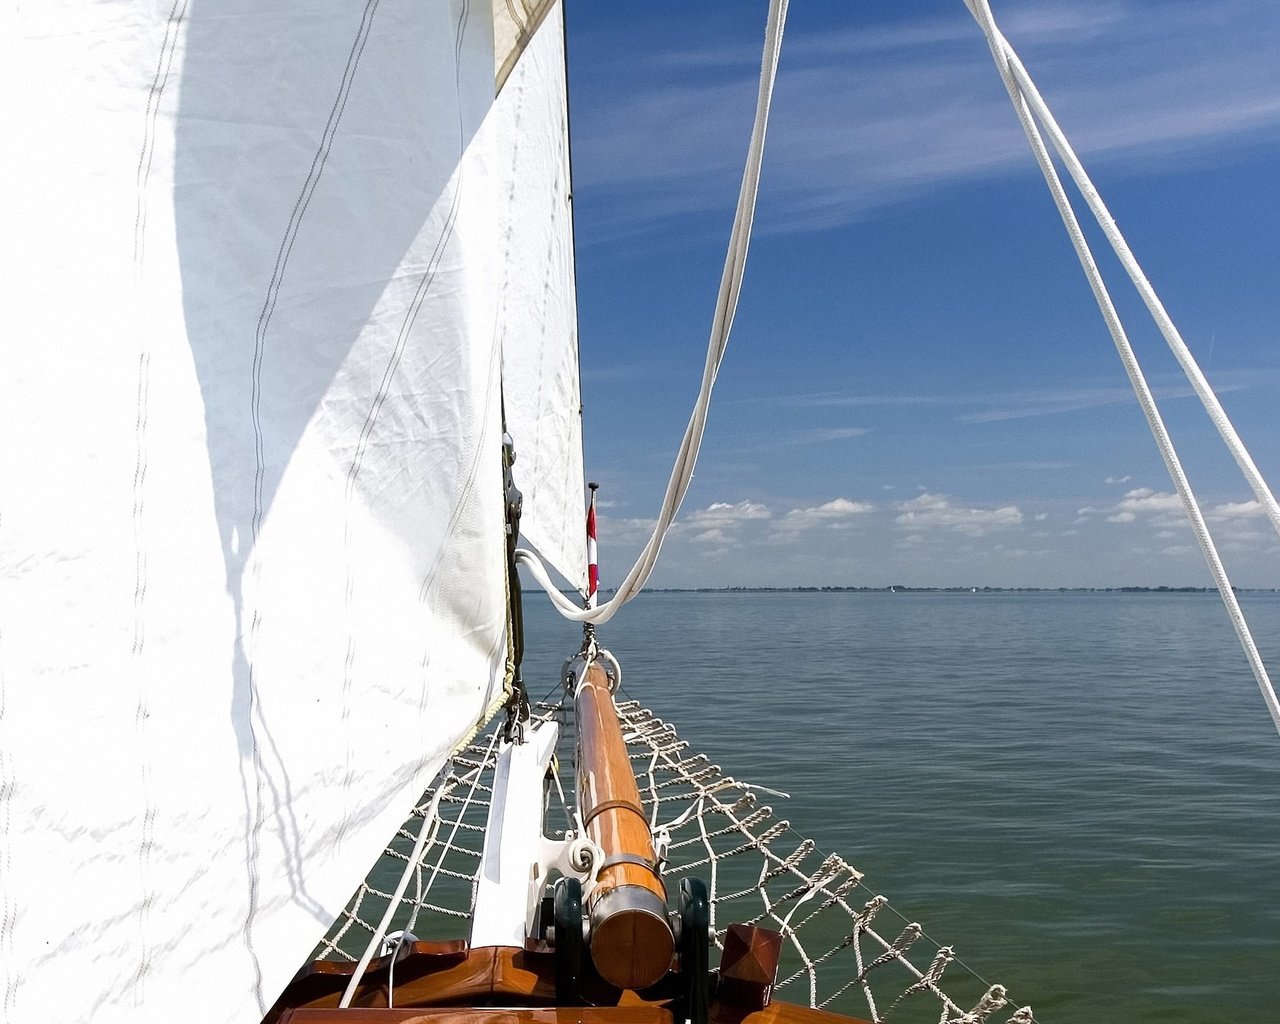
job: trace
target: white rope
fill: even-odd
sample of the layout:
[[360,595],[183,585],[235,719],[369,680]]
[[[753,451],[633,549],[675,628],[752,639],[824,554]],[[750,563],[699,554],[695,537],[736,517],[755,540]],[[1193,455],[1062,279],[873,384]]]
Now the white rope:
[[[1002,988],[982,982],[989,993],[967,1013],[941,987],[938,955],[943,947],[877,895],[859,909],[854,898],[870,896],[861,873],[839,856],[823,855],[812,841],[800,837],[755,795],[759,788],[725,775],[703,754],[693,754],[673,727],[633,701],[621,701],[617,710],[640,797],[650,822],[668,821],[664,868],[668,880],[696,873],[708,881],[715,942],[722,946],[726,933],[715,926],[726,919],[781,929],[785,936],[776,987],[796,992],[807,987],[809,1005],[836,1008],[876,1022],[891,1016],[876,1005],[892,1007],[907,995],[936,997],[939,1022],[979,1024],[1008,997]],[[391,874],[391,864],[408,860],[418,877],[431,874],[419,896],[420,908],[466,920],[474,903],[474,880],[481,858],[462,841],[470,830],[483,831],[484,794],[491,793],[496,732],[454,758],[452,771],[444,772],[425,798],[423,829],[407,823],[396,835],[413,841],[414,833],[427,836],[426,845],[406,855],[388,848],[373,875]],[[374,951],[383,947],[390,918],[375,930],[373,918],[357,922],[375,936],[360,971],[366,973]],[[379,896],[393,906],[409,902],[403,884],[397,893],[383,893],[366,882],[358,892]],[[432,905],[422,900],[426,893],[459,879],[471,882],[467,896],[455,885]],[[471,862],[468,875],[450,871],[445,859],[463,852]],[[556,715],[562,704],[536,704],[539,722]],[[897,924],[902,934],[872,926],[878,911],[880,924]],[[844,1005],[865,998],[869,1015]],[[341,932],[323,943],[336,954]],[[451,820],[446,804],[452,804],[457,815]],[[1029,1011],[1018,1020],[1032,1021]]]
[[[855,891],[865,892],[862,873],[838,856],[823,856],[811,840],[803,840],[789,853],[772,845],[787,838],[800,839],[769,807],[758,807],[752,786],[725,775],[703,755],[685,756],[687,745],[669,725],[633,701],[619,703],[618,713],[635,768],[638,788],[651,821],[668,820],[665,830],[671,835],[666,873],[675,877],[697,872],[708,878],[713,932],[719,945],[724,937],[716,922],[724,917],[777,929],[785,936],[776,989],[806,985],[810,1007],[833,1007],[863,1016],[842,1003],[859,992],[866,1001],[871,1021],[884,1021],[905,997],[927,992],[939,1001],[940,1021],[978,1023],[1009,1001],[1006,990],[983,981],[986,993],[968,1013],[940,987],[943,969],[952,963],[973,974],[949,947],[936,944],[921,927],[898,915],[882,896],[875,896],[858,911],[848,902]],[[883,908],[902,923],[897,939],[873,929],[872,918]],[[661,815],[660,804],[683,807],[675,817]],[[877,1008],[878,997],[885,997],[889,1010]],[[814,941],[821,942],[816,956],[811,950]],[[1028,1009],[1019,1020],[1034,1020]]]
[[[988,0],[963,0],[985,34],[994,59],[1088,281],[1182,504],[1274,723],[1280,733],[1280,705],[1212,537],[1142,371],[1035,121],[1013,66],[1017,58],[995,24]],[[1269,496],[1264,482],[1261,489]],[[1244,453],[1249,466],[1253,464]]]
[[604,623],[643,589],[658,559],[659,552],[691,482],[705,429],[712,390],[726,349],[737,305],[750,239],[769,112],[789,0],[770,0],[754,124],[714,315],[700,390],[678,451],[653,534],[611,599],[593,608],[583,609],[562,594],[551,580],[535,554],[524,549],[516,550],[516,562],[526,566],[564,617],[573,621]]
[[997,41],[1022,93],[1067,169],[1180,365],[1210,418],[1276,530],[1280,535],[1280,505],[1257,467],[1195,359],[1137,261],[1100,195],[1021,61],[997,28]]
[[[419,868],[428,835],[432,833],[438,818],[439,805],[448,788],[446,775],[438,786],[427,809],[412,852],[386,909],[345,989],[338,1008],[348,1008],[376,950],[379,950],[402,900],[410,879]],[[481,766],[475,767],[471,787],[455,819],[452,832],[446,841],[432,873],[419,898],[419,903],[430,890],[441,869],[446,854],[451,847],[466,809],[472,801],[484,767],[490,760],[500,733],[495,729]],[[393,994],[388,990],[389,1004]]]
[[443,782],[436,790],[419,831],[412,854],[381,920],[374,932],[345,989],[339,1004],[340,1008],[348,1008],[374,954],[380,947],[415,869],[418,865],[428,835],[437,818],[439,804],[445,789]]

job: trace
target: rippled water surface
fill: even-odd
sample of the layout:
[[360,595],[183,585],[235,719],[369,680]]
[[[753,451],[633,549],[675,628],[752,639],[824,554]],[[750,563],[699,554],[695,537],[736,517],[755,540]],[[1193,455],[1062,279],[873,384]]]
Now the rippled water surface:
[[[984,976],[1005,983],[1044,1023],[1280,1021],[1280,742],[1216,594],[1029,593],[949,594],[831,593],[660,593],[641,596],[600,633],[624,666],[624,689],[673,723],[730,774],[792,794],[775,804],[796,829],[865,870],[868,884]],[[549,690],[579,635],[535,594],[526,595],[529,690]],[[1241,597],[1273,676],[1280,676],[1280,594],[1246,594]]]

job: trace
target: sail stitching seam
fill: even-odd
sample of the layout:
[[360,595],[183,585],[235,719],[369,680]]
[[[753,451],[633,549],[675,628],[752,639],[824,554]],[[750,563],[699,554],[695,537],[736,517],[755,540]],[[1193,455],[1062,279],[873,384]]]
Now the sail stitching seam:
[[[267,335],[282,285],[285,272],[305,214],[319,182],[370,31],[379,0],[367,0],[345,64],[337,95],[331,107],[320,141],[282,237],[256,329],[251,388],[251,413],[255,445],[254,505],[252,522],[253,564],[252,574],[255,584],[260,571],[257,548],[264,511],[265,439],[261,415],[263,366],[265,359]],[[248,902],[242,935],[255,970],[254,993],[261,1011],[266,1009],[261,968],[253,947],[252,928],[257,911],[259,882],[257,864],[264,813],[263,787],[263,761],[258,732],[261,709],[257,687],[258,681],[253,656],[261,621],[255,585],[255,602],[248,639],[247,663],[249,712],[247,718],[251,735],[254,794],[251,827],[247,838]]]
[[[9,878],[12,858],[10,846],[12,811],[11,805],[17,786],[13,757],[9,752],[6,722],[7,692],[4,664],[4,638],[3,617],[0,615],[0,873]],[[10,897],[10,886],[0,886],[0,960],[3,964],[5,983],[3,1007],[8,1017],[15,1011],[20,977],[15,973],[14,936],[19,907]],[[0,537],[3,537],[4,513],[0,510]]]
[[[157,899],[150,871],[158,809],[153,791],[147,722],[150,716],[148,678],[143,660],[147,579],[147,560],[143,514],[147,465],[147,432],[150,353],[143,340],[138,362],[135,425],[135,461],[133,487],[134,592],[133,603],[134,624],[131,657],[136,693],[135,720],[135,748],[138,754],[143,809],[138,850],[139,885],[141,900],[137,921],[139,949],[138,964],[133,980],[134,1006],[142,1006],[147,978],[151,970],[153,951],[149,936],[151,911]],[[144,271],[148,203],[147,194],[155,155],[161,106],[174,64],[188,0],[174,0],[167,17],[143,116],[143,136],[135,173],[134,276],[135,288],[140,289]]]

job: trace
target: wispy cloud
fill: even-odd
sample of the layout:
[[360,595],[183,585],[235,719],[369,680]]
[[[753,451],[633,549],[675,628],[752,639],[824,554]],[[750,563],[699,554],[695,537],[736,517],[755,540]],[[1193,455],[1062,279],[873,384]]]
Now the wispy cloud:
[[874,506],[870,503],[842,498],[837,498],[819,505],[792,509],[773,524],[775,533],[783,535],[792,535],[816,528],[846,528],[857,518],[873,510]]
[[793,431],[788,434],[786,439],[789,444],[801,445],[848,439],[864,435],[869,432],[869,428],[861,427],[838,427],[834,428],[815,428]]
[[913,531],[932,530],[953,530],[972,537],[982,536],[992,531],[1020,525],[1024,519],[1020,509],[1012,505],[995,508],[980,508],[953,505],[947,496],[926,492],[898,506],[900,512],[895,521],[902,528]]
[[676,528],[687,533],[694,542],[705,544],[724,544],[729,542],[742,524],[771,518],[772,512],[763,504],[744,500],[736,503],[716,502],[703,509],[699,509],[682,518]]
[[650,535],[657,524],[657,520],[653,518],[631,517],[617,517],[610,515],[600,515],[599,520],[599,533],[610,541],[631,541]]
[[1261,518],[1264,514],[1264,510],[1260,502],[1256,499],[1247,501],[1220,504],[1208,510],[1207,517],[1210,521],[1224,521]]
[[[812,31],[794,29],[786,44],[773,117],[760,230],[786,233],[858,221],[872,211],[945,184],[1011,172],[1037,174],[977,27],[959,13],[953,18]],[[1187,152],[1204,159],[1204,142],[1240,139],[1280,128],[1280,77],[1273,73],[1280,23],[1275,5],[1259,0],[1212,4],[1162,4],[1158,18],[1140,5],[1060,3],[1017,11],[1003,22],[1083,156],[1144,164],[1156,156]],[[753,106],[759,45],[725,46],[719,43],[700,51],[682,50],[636,61],[605,106],[575,109],[575,153],[580,189],[626,189],[634,201],[612,230],[622,233],[693,212],[731,208]]]
[[[1116,405],[1126,405],[1135,402],[1133,390],[1126,385],[1097,386],[1032,388],[999,392],[973,393],[895,394],[864,395],[828,391],[795,395],[776,396],[768,400],[781,404],[817,407],[910,407],[976,406],[975,411],[955,413],[957,422],[985,423],[1061,414]],[[1271,385],[1277,377],[1273,370],[1228,370],[1213,375],[1214,391],[1220,395]],[[1195,393],[1180,375],[1160,374],[1149,380],[1157,401],[1173,401],[1196,397]],[[1125,482],[1117,476],[1107,482]]]
[[696,510],[684,520],[691,525],[722,524],[770,518],[772,514],[765,504],[744,500],[736,503],[716,502],[703,509]]
[[634,381],[642,379],[669,378],[673,371],[672,363],[656,361],[635,362],[605,366],[582,367],[581,372],[582,383],[603,383],[617,381]]
[[1185,524],[1182,502],[1175,493],[1157,492],[1150,488],[1139,488],[1128,491],[1107,517],[1108,522],[1119,523],[1131,523],[1143,518],[1162,528]]
[[[1058,390],[1042,390],[1008,394],[997,400],[1000,404],[972,413],[964,414],[958,417],[961,422],[984,423],[1067,413],[1115,405],[1126,405],[1135,402],[1133,389],[1127,387],[1101,387]],[[1157,400],[1170,401],[1195,397],[1195,393],[1189,385],[1166,385],[1152,389]],[[1242,383],[1217,385],[1216,391],[1221,394],[1244,389],[1246,385]]]
[[[1125,524],[1144,522],[1156,530],[1156,539],[1163,539],[1185,535],[1181,532],[1189,525],[1181,499],[1173,492],[1159,492],[1149,488],[1138,488],[1127,492],[1121,501],[1111,509],[1106,517],[1108,522]],[[1258,500],[1245,501],[1220,503],[1202,507],[1203,514],[1215,534],[1235,543],[1268,539],[1268,533],[1256,529],[1265,512]]]

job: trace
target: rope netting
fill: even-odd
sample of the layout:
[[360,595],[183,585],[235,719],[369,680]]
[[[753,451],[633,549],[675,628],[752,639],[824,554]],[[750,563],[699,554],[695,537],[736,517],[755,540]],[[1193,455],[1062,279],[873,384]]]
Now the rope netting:
[[[883,896],[866,887],[862,873],[837,855],[825,855],[760,800],[768,791],[725,775],[704,755],[693,753],[672,727],[636,701],[624,701],[617,706],[642,799],[664,864],[663,874],[672,893],[683,875],[698,876],[709,886],[713,940],[722,948],[727,924],[738,922],[772,928],[785,936],[776,989],[778,998],[878,1022],[968,1024],[1000,1020],[1015,1024],[1034,1024],[1029,1006],[1000,1015],[1012,1003],[1004,987],[986,983],[957,960],[953,948],[933,942],[920,925],[899,915]],[[395,837],[314,954],[318,958],[355,960],[364,952],[408,867],[413,874],[393,918],[392,929],[405,929],[419,938],[465,938],[474,902],[497,744],[487,735],[456,755]],[[553,837],[572,827],[571,809],[553,798],[544,830]],[[560,705],[537,704],[534,719],[572,719],[572,711]],[[572,728],[561,731],[560,765],[572,764]],[[430,831],[415,863],[409,864],[422,827]]]

